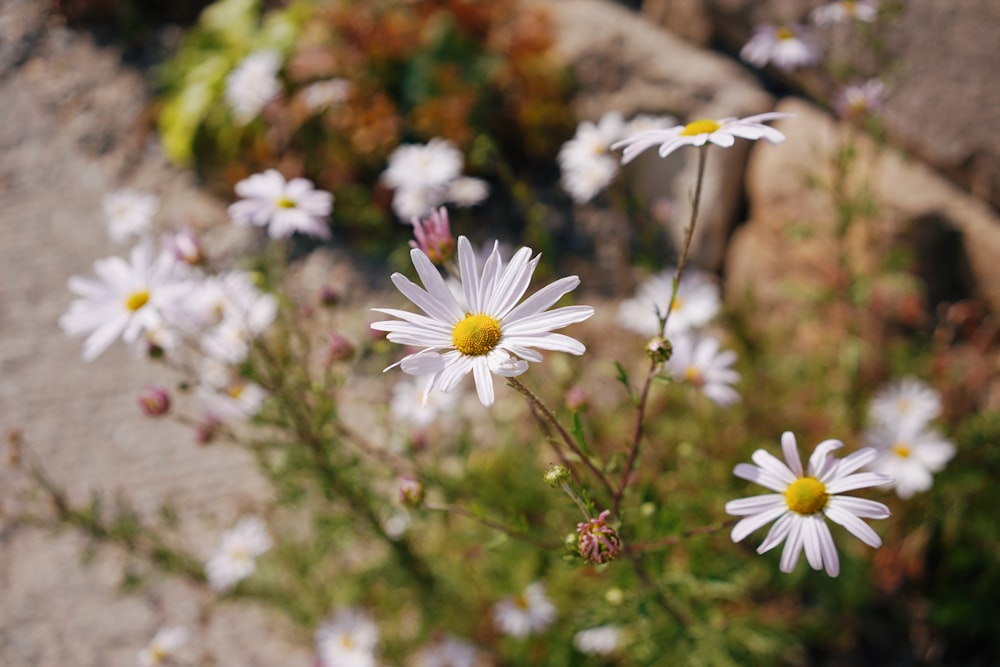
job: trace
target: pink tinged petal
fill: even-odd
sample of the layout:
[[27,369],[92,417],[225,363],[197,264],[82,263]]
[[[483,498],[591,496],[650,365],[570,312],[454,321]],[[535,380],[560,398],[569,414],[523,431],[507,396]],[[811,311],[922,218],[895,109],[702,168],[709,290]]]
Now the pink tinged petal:
[[789,484],[773,473],[769,472],[751,464],[741,463],[735,466],[733,472],[736,476],[755,483],[775,491],[783,493],[787,488]]
[[710,142],[718,146],[725,148],[733,146],[735,142],[734,136],[729,131],[727,127],[723,129],[709,134],[707,138]]
[[829,499],[828,503],[828,507],[835,507],[855,515],[863,518],[882,519],[888,518],[891,514],[887,506],[881,503],[867,499],[859,498],[848,496],[834,496]]
[[872,472],[864,472],[837,479],[826,483],[828,493],[833,494],[838,494],[854,490],[892,483],[893,479],[891,476]]
[[823,478],[832,471],[836,469],[837,461],[832,457],[831,453],[835,450],[843,446],[843,442],[832,439],[828,439],[818,444],[809,459],[808,469],[810,476],[816,477],[822,481],[827,481]]
[[479,280],[477,263],[474,252],[469,241],[465,236],[459,236],[458,242],[459,267],[463,291],[466,302],[472,313],[482,312],[479,294]]
[[785,543],[780,562],[779,568],[782,572],[789,573],[793,571],[798,561],[799,557],[804,545],[804,539],[805,527],[801,517],[796,515],[792,518],[790,531]]
[[783,454],[788,466],[796,477],[803,477],[804,474],[798,450],[796,439],[792,432],[788,431],[782,433],[781,442]]
[[816,529],[823,561],[827,574],[831,577],[837,577],[839,574],[839,558],[835,543],[829,529],[829,527],[823,519],[817,520]]
[[438,270],[424,253],[418,249],[413,249],[410,253],[412,261],[426,293],[437,303],[433,313],[429,312],[432,316],[447,322],[459,322],[465,314]]
[[882,543],[881,539],[875,531],[867,524],[858,517],[842,508],[832,504],[829,504],[823,511],[826,516],[832,521],[842,526],[864,543],[874,548],[880,547]]
[[771,473],[779,478],[787,484],[791,484],[798,478],[790,468],[783,462],[765,450],[759,449],[752,453],[751,459],[761,468]]
[[520,318],[517,322],[504,322],[503,330],[505,335],[533,334],[549,332],[587,319],[594,314],[594,309],[589,306],[569,306],[550,311]]
[[789,512],[781,516],[770,529],[764,541],[757,549],[757,554],[763,554],[781,544],[787,537],[799,516]]
[[578,276],[567,276],[548,285],[532,295],[508,313],[503,319],[505,325],[509,326],[515,322],[546,310],[556,303],[563,296],[577,287],[581,281]]
[[472,367],[478,396],[481,403],[484,407],[488,407],[492,405],[494,401],[494,392],[493,377],[489,368],[487,359],[484,357],[478,357],[473,362]]

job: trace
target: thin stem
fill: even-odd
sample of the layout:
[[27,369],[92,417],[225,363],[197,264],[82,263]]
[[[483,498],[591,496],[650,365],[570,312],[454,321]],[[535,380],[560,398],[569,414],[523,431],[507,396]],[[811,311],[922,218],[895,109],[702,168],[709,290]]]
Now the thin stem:
[[432,511],[439,511],[459,515],[473,520],[487,527],[500,532],[510,537],[533,545],[546,550],[552,550],[561,546],[556,543],[539,540],[508,526],[484,517],[480,516],[461,506],[449,505],[440,506],[434,505],[425,505],[424,509]]
[[675,535],[668,536],[660,539],[642,543],[632,543],[625,546],[626,550],[636,553],[641,553],[678,544],[684,540],[693,537],[712,534],[730,527],[736,523],[739,519],[731,519],[726,521],[688,530]]
[[566,482],[562,482],[560,486],[565,493],[570,497],[582,512],[586,521],[590,521],[591,517],[585,504]]

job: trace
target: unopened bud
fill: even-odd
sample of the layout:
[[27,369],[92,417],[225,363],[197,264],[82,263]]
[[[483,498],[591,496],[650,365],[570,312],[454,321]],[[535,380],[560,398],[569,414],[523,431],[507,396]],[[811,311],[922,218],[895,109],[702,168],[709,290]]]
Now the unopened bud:
[[328,359],[330,363],[340,362],[349,360],[354,354],[355,350],[354,345],[345,337],[337,333],[330,333],[328,337]]
[[609,562],[616,558],[622,547],[620,538],[616,530],[605,523],[611,511],[603,510],[598,517],[578,524],[577,529],[578,536],[577,547],[579,554],[585,559],[595,564],[601,564]]
[[419,507],[423,504],[426,493],[424,485],[419,480],[408,477],[402,477],[399,481],[399,495],[401,503],[405,506],[414,509]]
[[646,344],[646,354],[654,363],[664,363],[670,359],[672,355],[673,349],[669,340],[664,337],[655,337]]
[[340,303],[342,297],[338,291],[329,286],[323,286],[320,293],[320,304],[326,307],[333,307]]
[[543,479],[546,484],[553,488],[561,488],[562,484],[568,480],[570,475],[569,471],[564,465],[558,464],[553,464],[544,472]]
[[567,392],[565,398],[565,404],[568,409],[572,411],[578,411],[584,409],[588,404],[588,396],[586,391],[579,385],[573,385]]
[[169,410],[171,405],[171,401],[169,393],[165,388],[157,387],[148,387],[138,398],[138,403],[143,413],[148,417],[155,417],[165,415]]

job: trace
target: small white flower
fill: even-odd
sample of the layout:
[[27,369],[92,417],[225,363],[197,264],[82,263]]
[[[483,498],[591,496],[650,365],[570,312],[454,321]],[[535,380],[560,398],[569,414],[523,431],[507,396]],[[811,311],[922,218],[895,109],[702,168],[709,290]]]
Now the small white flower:
[[870,428],[863,433],[864,443],[878,450],[878,455],[872,463],[871,469],[894,478],[893,487],[900,498],[909,499],[916,493],[928,491],[933,483],[932,473],[940,472],[956,453],[956,447],[938,432],[924,425],[903,420],[892,424],[880,423]]
[[736,353],[730,350],[720,351],[720,341],[713,336],[700,336],[689,333],[675,337],[672,341],[673,353],[665,366],[677,381],[689,382],[699,388],[706,397],[723,407],[731,405],[739,401],[741,396],[731,386],[740,380],[740,374],[731,368],[737,357]]
[[420,654],[417,661],[417,667],[475,667],[477,660],[477,650],[475,646],[463,640],[451,635],[445,635],[430,643]]
[[231,588],[240,581],[250,576],[255,570],[255,559],[272,547],[272,540],[263,521],[256,516],[243,517],[232,529],[223,534],[219,550],[206,562],[205,569],[209,585],[214,591],[223,592]]
[[554,621],[557,615],[557,610],[546,594],[544,583],[534,582],[526,587],[522,594],[502,600],[494,605],[493,610],[494,624],[499,631],[514,638],[522,638],[542,632]]
[[609,155],[597,156],[575,168],[563,167],[561,175],[561,185],[577,204],[583,204],[591,200],[611,183],[619,172],[619,162]]
[[847,118],[860,118],[879,111],[884,104],[886,91],[885,86],[880,79],[871,79],[860,84],[855,83],[847,86],[841,90],[834,100],[834,106],[840,116]]
[[839,575],[839,559],[836,547],[825,519],[841,525],[864,543],[875,548],[881,546],[881,539],[862,518],[878,519],[886,518],[891,514],[885,504],[841,494],[845,492],[889,483],[893,478],[873,472],[855,473],[878,455],[874,448],[864,448],[838,461],[830,452],[843,446],[842,441],[826,440],[818,444],[809,460],[808,474],[803,470],[794,434],[785,431],[781,438],[785,464],[763,449],[756,450],[751,457],[756,465],[741,463],[734,468],[735,475],[777,492],[730,501],[724,507],[728,514],[744,517],[732,528],[731,538],[736,543],[771,521],[775,521],[757,552],[762,554],[785,542],[779,569],[787,574],[793,570],[803,550],[812,569],[824,568],[830,577]]
[[446,201],[453,203],[461,207],[470,207],[480,203],[487,198],[489,191],[489,186],[487,182],[481,179],[463,176],[455,179],[447,185],[447,191],[445,197]]
[[157,195],[139,192],[131,189],[123,189],[113,193],[109,193],[102,198],[102,207],[110,238],[117,243],[123,243],[134,237],[141,237],[150,233],[156,213],[159,207],[159,199]]
[[180,650],[190,640],[190,633],[186,628],[179,626],[161,628],[146,647],[139,652],[137,657],[140,667],[160,667],[170,664]]
[[348,608],[338,610],[322,625],[316,631],[316,649],[321,667],[374,667],[376,663],[375,650],[379,641],[379,631],[377,626],[369,616],[360,610]]
[[780,27],[764,24],[756,27],[752,36],[740,51],[740,58],[760,69],[771,63],[779,69],[786,72],[802,67],[814,65],[820,61],[820,54],[807,35],[806,29],[797,25],[785,25]]
[[870,401],[869,416],[876,423],[893,427],[904,424],[915,431],[928,424],[941,414],[941,402],[938,393],[924,382],[913,377],[906,377],[896,383],[881,388]]
[[238,379],[234,379],[225,385],[214,389],[204,385],[200,386],[198,392],[206,414],[217,422],[228,422],[241,421],[251,418],[259,412],[267,396],[267,392],[257,384]]
[[440,417],[454,413],[456,406],[458,395],[454,393],[436,392],[427,396],[428,400],[424,401],[426,380],[422,381],[415,378],[409,378],[398,381],[393,389],[393,395],[390,404],[390,412],[394,421],[406,423],[416,429],[423,429],[428,427]]
[[313,83],[304,88],[302,92],[302,99],[307,109],[313,113],[321,111],[331,106],[345,102],[352,90],[352,85],[348,80],[340,78],[334,78]]
[[413,375],[430,375],[425,396],[436,387],[447,393],[468,373],[473,373],[480,402],[487,407],[495,401],[492,374],[511,377],[525,373],[529,362],[540,362],[543,356],[533,348],[583,354],[586,348],[579,341],[552,331],[589,318],[594,312],[590,306],[568,306],[549,311],[550,307],[579,284],[577,276],[563,278],[543,288],[519,304],[540,257],[531,258],[531,248],[521,248],[505,266],[496,244],[480,273],[473,249],[467,238],[458,237],[458,258],[465,306],[460,304],[428,257],[418,249],[411,249],[411,258],[423,284],[423,289],[398,272],[392,275],[392,281],[399,291],[424,311],[423,315],[395,309],[372,309],[399,319],[374,322],[371,329],[387,332],[391,342],[423,348],[389,367],[399,365],[404,372]]
[[878,0],[838,0],[815,8],[810,14],[810,19],[817,25],[824,27],[853,20],[857,20],[869,23],[873,23],[877,19],[878,13]]
[[226,78],[225,97],[231,108],[236,122],[243,125],[257,117],[266,105],[280,93],[281,89],[277,76],[282,64],[281,55],[274,51],[266,50],[252,53],[242,60],[239,64]]
[[179,276],[179,265],[169,253],[155,254],[151,240],[147,238],[131,250],[128,262],[116,256],[95,261],[94,268],[99,280],[74,276],[68,280],[69,289],[82,298],[75,300],[59,320],[60,327],[70,336],[87,335],[82,354],[84,361],[90,361],[99,356],[120,336],[127,344],[134,344],[145,332],[157,330],[166,324],[166,315],[190,288]]
[[600,655],[604,656],[612,654],[618,649],[621,641],[621,628],[611,625],[605,625],[578,631],[573,638],[573,646],[582,653],[590,655]]
[[566,142],[559,151],[558,158],[562,174],[562,186],[573,198],[576,203],[586,203],[607,186],[618,173],[618,162],[610,153],[612,144],[622,138],[626,127],[621,114],[613,111],[605,113],[597,124],[587,121],[581,122],[573,138]]
[[665,129],[646,130],[630,135],[623,140],[612,145],[612,149],[624,148],[622,159],[623,164],[630,162],[639,154],[649,148],[659,145],[659,157],[666,157],[679,148],[687,145],[702,146],[709,143],[726,148],[733,146],[736,138],[751,140],[763,139],[774,144],[784,141],[785,137],[781,132],[763,123],[770,121],[789,117],[793,114],[778,112],[769,112],[741,119],[733,118],[725,118],[718,120],[702,119]]
[[262,173],[255,174],[237,183],[234,190],[243,199],[230,205],[227,212],[237,225],[267,226],[270,238],[288,238],[295,232],[324,239],[330,238],[328,221],[333,208],[333,194],[315,189],[311,181],[303,178],[296,178],[286,181],[283,175],[275,169],[269,169]]
[[687,269],[683,275],[664,331],[660,331],[658,314],[665,314],[669,306],[675,269],[668,269],[651,277],[640,286],[634,298],[625,300],[619,306],[618,317],[619,323],[626,328],[646,336],[664,336],[668,338],[705,326],[716,316],[720,307],[720,291],[717,283],[708,273]]

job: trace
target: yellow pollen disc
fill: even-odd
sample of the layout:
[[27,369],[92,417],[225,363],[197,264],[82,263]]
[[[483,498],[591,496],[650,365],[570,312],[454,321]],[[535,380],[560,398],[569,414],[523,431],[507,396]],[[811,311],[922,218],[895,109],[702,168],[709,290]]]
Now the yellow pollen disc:
[[241,383],[235,383],[228,386],[224,391],[231,397],[237,400],[241,396],[245,388],[245,385]]
[[778,40],[786,40],[791,39],[795,37],[795,33],[790,29],[786,27],[782,27],[776,31],[776,36]]
[[704,384],[704,380],[700,371],[696,366],[689,366],[684,373],[684,379],[687,381],[700,387]]
[[296,202],[286,197],[282,197],[277,200],[276,204],[279,208],[283,208],[288,209],[296,207]]
[[820,511],[826,506],[829,496],[823,483],[812,477],[804,477],[798,479],[789,485],[785,492],[786,503],[789,509],[799,514],[806,515],[813,514]]
[[149,301],[150,295],[147,290],[143,290],[134,292],[127,297],[125,301],[125,305],[127,309],[133,312],[137,311],[145,305]]
[[683,308],[684,304],[682,299],[678,298],[675,298],[670,308],[671,312],[677,311]]
[[354,643],[353,639],[350,634],[344,634],[341,638],[341,643],[342,647],[349,650],[354,647]]
[[907,458],[911,455],[911,450],[909,446],[903,443],[896,443],[891,447],[891,451],[896,455],[901,458]]
[[502,335],[500,324],[497,320],[488,315],[482,313],[474,315],[470,314],[454,326],[452,336],[455,348],[463,354],[469,356],[480,356],[486,354],[496,347],[500,340]]
[[679,136],[694,136],[702,134],[710,134],[720,129],[721,125],[716,121],[708,119],[699,119],[686,124]]
[[526,599],[523,594],[519,594],[513,597],[513,601],[516,607],[523,609],[528,609],[528,603]]

